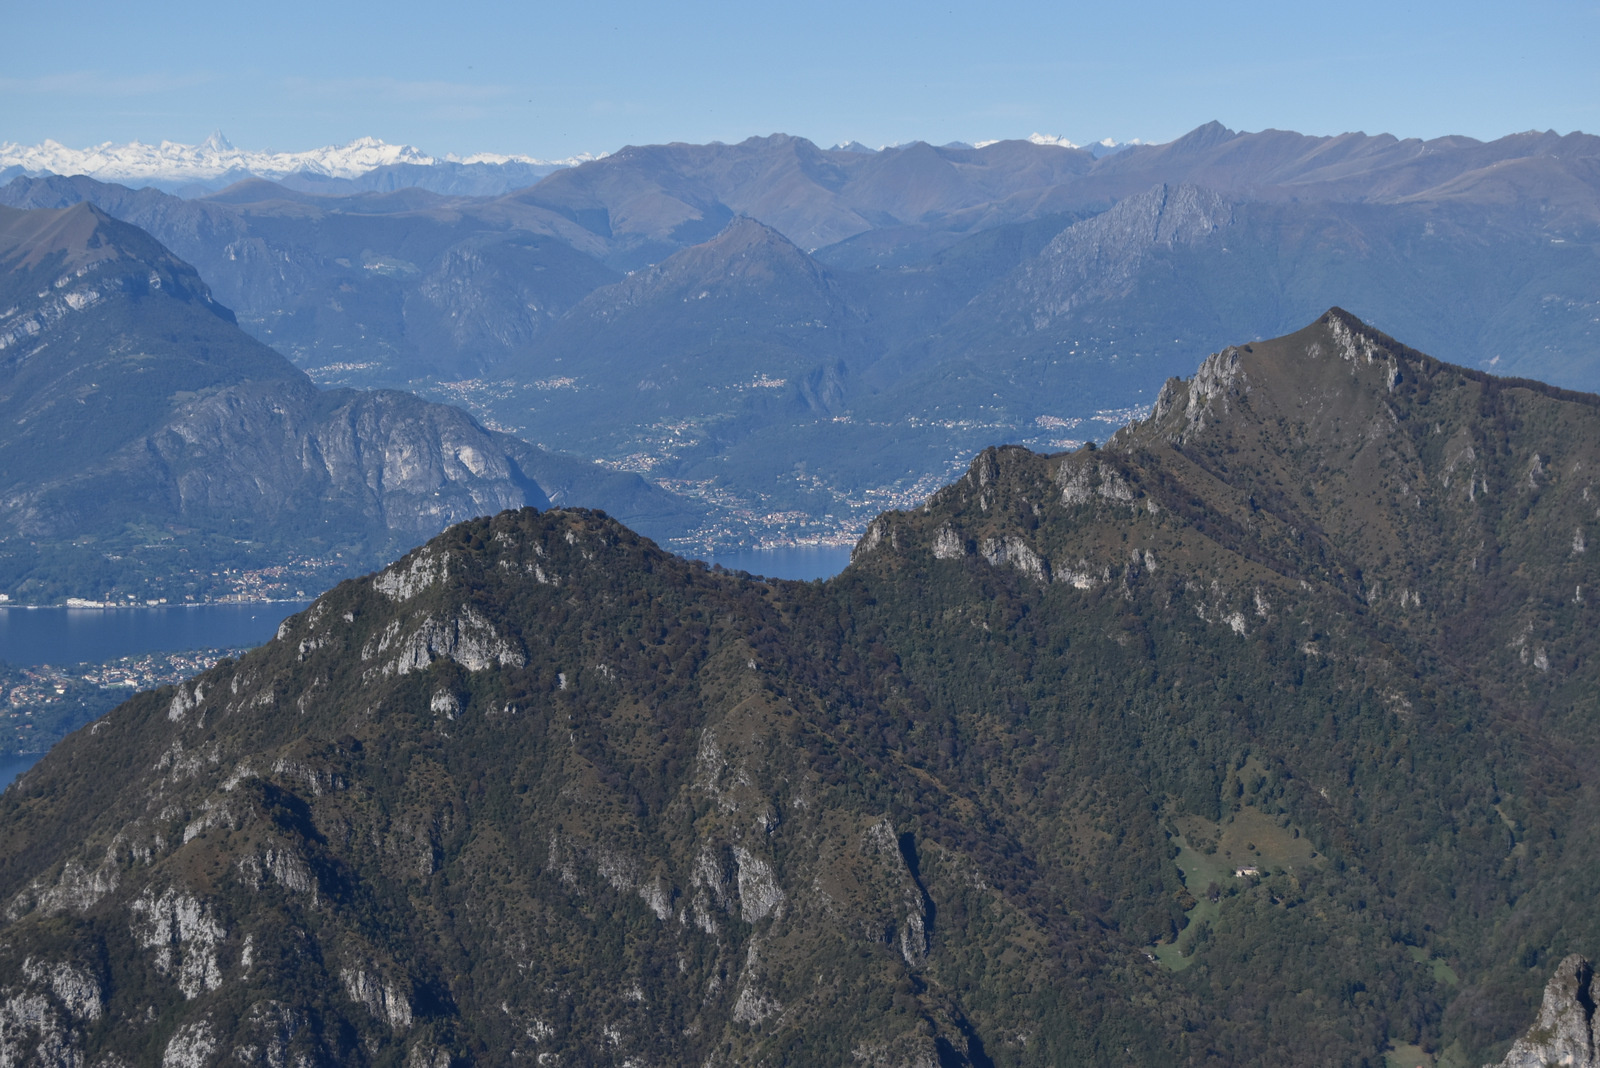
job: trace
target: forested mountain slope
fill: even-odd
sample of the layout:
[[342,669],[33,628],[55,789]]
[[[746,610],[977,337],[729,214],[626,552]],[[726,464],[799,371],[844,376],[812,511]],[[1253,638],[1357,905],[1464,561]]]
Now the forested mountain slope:
[[1531,1016],[1554,962],[1596,946],[1596,658],[1593,595],[1600,399],[1442,365],[1334,310],[1294,336],[1221,351],[1104,447],[1050,456],[991,449],[923,508],[877,518],[844,574],[825,584],[768,583],[682,561],[595,512],[521,510],[460,524],[379,574],[339,585],[257,650],[181,686],[143,694],[64,742],[0,798],[0,1039],[13,1056],[88,1063],[502,1064],[529,1057],[598,1064],[1371,1064],[1394,1046],[1466,1066],[1500,1055]]

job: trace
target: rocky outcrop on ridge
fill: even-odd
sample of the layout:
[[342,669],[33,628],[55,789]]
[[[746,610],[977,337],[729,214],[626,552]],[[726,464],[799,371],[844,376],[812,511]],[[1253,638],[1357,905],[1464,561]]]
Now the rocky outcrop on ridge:
[[1546,988],[1536,1022],[1511,1048],[1498,1068],[1592,1068],[1598,1064],[1595,1019],[1597,999],[1600,995],[1600,982],[1591,963],[1580,954],[1571,954],[1562,961]]

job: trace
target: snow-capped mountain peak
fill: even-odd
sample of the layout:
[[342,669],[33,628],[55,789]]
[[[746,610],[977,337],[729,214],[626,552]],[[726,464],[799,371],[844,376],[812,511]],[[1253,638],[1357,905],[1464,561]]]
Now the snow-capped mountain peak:
[[[1125,142],[1119,142],[1109,137],[1082,147],[1063,136],[1055,135],[1047,135],[1035,132],[1025,139],[1034,145],[1063,147],[1068,149],[1086,148],[1097,159],[1119,152],[1127,148],[1144,144],[1142,140],[1136,138]],[[980,149],[998,143],[1000,139],[976,141],[975,147]]]
[[[1042,146],[1055,146],[1073,149],[1080,147],[1075,143],[1064,137],[1056,135],[1046,135],[1036,132],[1025,139],[1030,143]],[[975,142],[973,147],[980,149],[999,143],[1001,139],[989,139]]]
[[541,161],[530,156],[482,153],[466,157],[434,157],[410,145],[392,145],[373,137],[361,137],[347,143],[298,152],[253,151],[237,149],[219,129],[197,146],[168,141],[152,146],[138,141],[122,144],[106,143],[75,150],[50,139],[32,147],[9,142],[0,143],[0,170],[15,167],[29,174],[87,175],[98,180],[135,185],[215,184],[219,181],[249,176],[272,179],[304,174],[339,179],[354,179],[382,167],[398,164],[429,166],[440,163],[507,165],[519,164],[552,170],[597,158],[587,154],[567,160]]
[[198,147],[199,151],[214,154],[221,154],[236,151],[235,147],[218,128]]
[[483,152],[462,156],[448,153],[441,159],[446,162],[468,165],[483,164],[500,166],[515,163],[537,166],[563,167],[572,166],[602,158],[607,154],[603,153],[598,155],[585,152],[562,160],[543,160],[525,155],[511,155]]

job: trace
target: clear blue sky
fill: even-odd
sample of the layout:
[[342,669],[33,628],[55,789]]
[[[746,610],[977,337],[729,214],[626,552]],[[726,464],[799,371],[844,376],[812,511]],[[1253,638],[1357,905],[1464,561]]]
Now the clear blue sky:
[[64,9],[42,3],[6,5],[6,57],[0,61],[0,139],[32,144],[49,137],[77,148],[102,141],[197,141],[219,127],[241,148],[298,150],[369,135],[435,152],[516,151],[546,157],[613,150],[627,143],[728,140],[780,131],[830,143],[972,140],[1049,133],[1084,142],[1105,137],[1166,141],[1212,118],[1245,131],[1275,127],[1322,135],[1354,130],[1426,137],[1458,133],[1486,139],[1527,129],[1600,132],[1600,0],[1505,3],[1242,3],[842,2],[779,5],[718,2],[339,3],[205,4],[90,0]]

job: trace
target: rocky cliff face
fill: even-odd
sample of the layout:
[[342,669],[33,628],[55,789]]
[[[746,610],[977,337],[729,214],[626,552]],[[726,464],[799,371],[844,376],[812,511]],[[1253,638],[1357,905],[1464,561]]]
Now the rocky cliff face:
[[1162,185],[1123,200],[1105,212],[1064,229],[1038,255],[1015,270],[1010,285],[984,294],[962,317],[983,317],[1036,332],[1091,302],[1107,302],[1126,295],[1154,251],[1199,243],[1231,224],[1234,206],[1216,192],[1191,185]]
[[1498,1068],[1591,1068],[1598,1063],[1595,1027],[1595,1010],[1600,989],[1590,962],[1580,955],[1574,953],[1563,960],[1547,986],[1536,1022],[1512,1047]]

